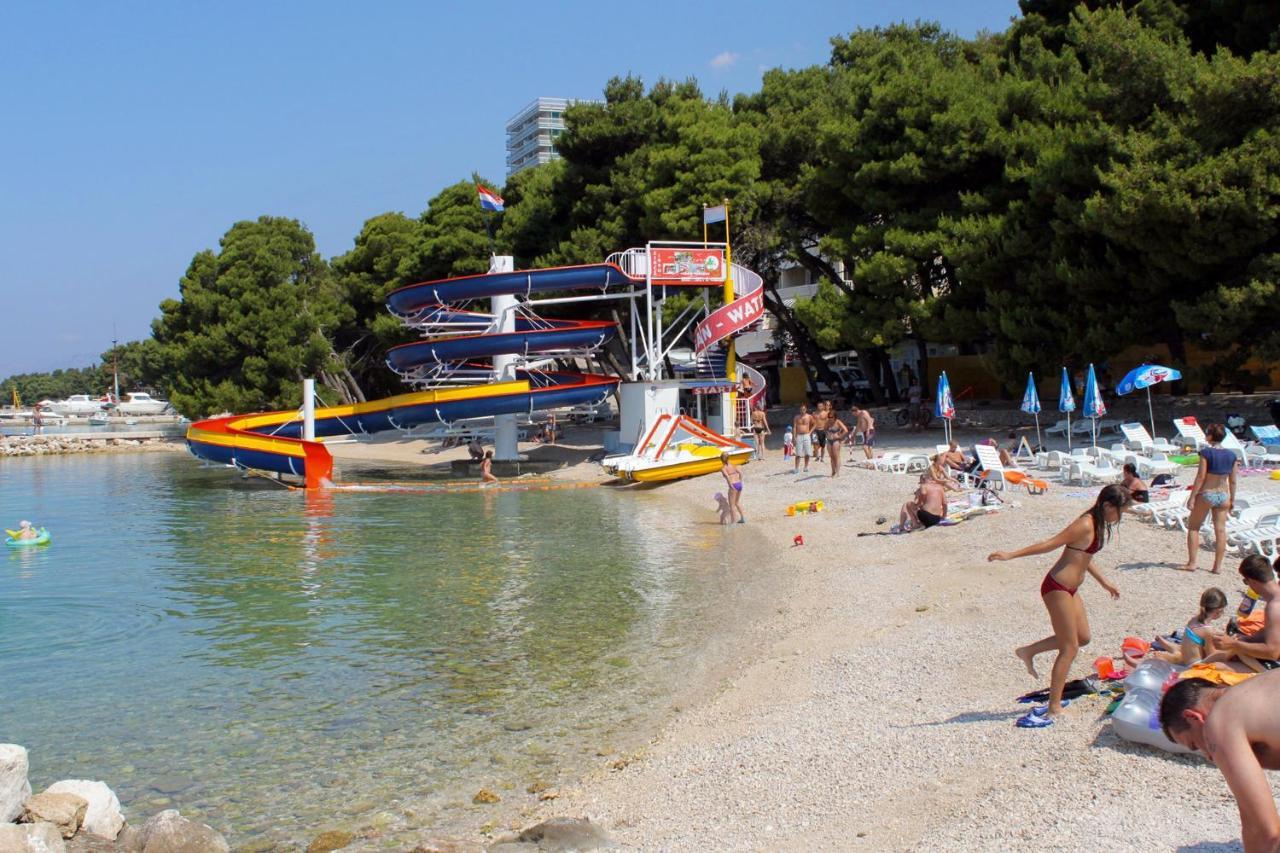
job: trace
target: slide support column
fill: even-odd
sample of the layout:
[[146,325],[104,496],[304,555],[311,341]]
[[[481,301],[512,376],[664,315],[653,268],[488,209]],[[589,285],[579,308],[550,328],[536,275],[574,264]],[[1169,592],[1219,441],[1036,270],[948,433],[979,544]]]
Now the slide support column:
[[[513,414],[495,415],[495,443],[494,460],[514,462],[519,461],[517,441],[517,416]],[[515,309],[517,301],[514,295],[499,295],[491,297],[491,309],[497,324],[495,331],[503,333],[515,332]],[[516,379],[517,355],[504,354],[493,357],[494,381],[508,381]],[[491,261],[490,273],[514,271],[513,256],[494,256]]]

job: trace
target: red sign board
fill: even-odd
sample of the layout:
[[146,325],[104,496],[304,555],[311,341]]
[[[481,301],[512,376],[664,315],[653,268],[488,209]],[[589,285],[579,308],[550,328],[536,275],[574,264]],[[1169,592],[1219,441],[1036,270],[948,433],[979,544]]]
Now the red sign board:
[[723,249],[673,248],[650,248],[651,281],[668,284],[709,285],[723,282],[727,276]]

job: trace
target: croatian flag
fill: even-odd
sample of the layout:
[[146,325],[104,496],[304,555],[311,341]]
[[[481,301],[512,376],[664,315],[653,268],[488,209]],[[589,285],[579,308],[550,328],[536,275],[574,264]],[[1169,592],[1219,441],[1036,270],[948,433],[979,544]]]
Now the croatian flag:
[[477,189],[482,209],[498,212],[504,211],[504,199],[496,193],[477,184]]

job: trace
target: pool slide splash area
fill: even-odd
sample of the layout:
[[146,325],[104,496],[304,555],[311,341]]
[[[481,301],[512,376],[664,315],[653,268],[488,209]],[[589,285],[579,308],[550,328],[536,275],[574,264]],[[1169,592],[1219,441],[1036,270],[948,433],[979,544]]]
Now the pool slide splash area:
[[[317,408],[314,419],[316,441],[302,438],[303,415],[296,410],[216,417],[192,423],[187,432],[187,446],[194,456],[213,463],[301,477],[308,489],[325,486],[332,480],[333,458],[320,439],[325,437],[368,433],[505,414],[529,414],[533,411],[599,403],[618,385],[619,378],[590,373],[517,371],[513,380],[430,389],[357,404]],[[605,291],[611,287],[643,285],[644,280],[632,278],[614,264],[591,265],[486,274],[408,285],[389,294],[387,304],[392,313],[411,324],[481,326],[488,315],[451,308],[451,303],[499,296],[582,290]],[[545,320],[521,316],[511,332],[478,331],[473,334],[431,338],[394,347],[388,352],[387,365],[401,374],[425,367],[468,365],[468,359],[507,355],[527,355],[599,347],[616,333],[615,323],[599,321]]]

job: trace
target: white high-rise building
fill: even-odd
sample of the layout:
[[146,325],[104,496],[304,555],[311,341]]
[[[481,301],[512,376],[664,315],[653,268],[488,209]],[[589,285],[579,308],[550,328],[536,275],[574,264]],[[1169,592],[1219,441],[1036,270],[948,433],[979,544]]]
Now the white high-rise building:
[[508,177],[526,168],[548,162],[559,157],[553,146],[554,139],[562,133],[565,127],[564,112],[569,105],[578,102],[574,99],[540,97],[523,108],[506,124],[506,164]]

